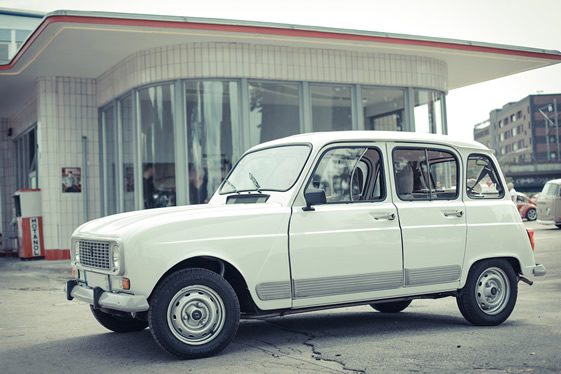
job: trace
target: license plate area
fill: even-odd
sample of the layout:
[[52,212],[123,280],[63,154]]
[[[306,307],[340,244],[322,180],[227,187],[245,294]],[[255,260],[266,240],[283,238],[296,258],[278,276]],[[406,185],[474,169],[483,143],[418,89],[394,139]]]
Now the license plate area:
[[111,289],[109,280],[109,276],[105,274],[101,274],[89,271],[84,271],[85,282],[87,286],[92,288],[99,287],[106,291],[110,291]]

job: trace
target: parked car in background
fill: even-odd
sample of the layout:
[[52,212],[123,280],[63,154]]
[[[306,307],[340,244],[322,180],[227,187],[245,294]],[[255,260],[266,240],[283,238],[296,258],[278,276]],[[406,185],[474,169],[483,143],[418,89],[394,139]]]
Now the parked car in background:
[[526,219],[530,221],[535,221],[537,218],[537,208],[535,204],[531,202],[530,198],[526,195],[522,193],[516,193],[516,205],[521,217]]
[[541,224],[553,224],[560,228],[561,228],[561,179],[557,179],[549,181],[545,184],[543,189],[538,198],[537,203],[538,213],[537,222]]
[[530,202],[535,205],[537,205],[537,201],[541,193],[542,192],[540,192],[533,194],[530,198]]

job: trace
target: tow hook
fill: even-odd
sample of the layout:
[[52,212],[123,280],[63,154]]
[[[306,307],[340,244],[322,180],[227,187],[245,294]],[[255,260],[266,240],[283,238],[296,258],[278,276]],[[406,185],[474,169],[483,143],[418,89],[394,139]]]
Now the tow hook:
[[519,281],[522,281],[530,286],[534,285],[533,284],[533,281],[531,281],[526,278],[522,276],[519,276]]

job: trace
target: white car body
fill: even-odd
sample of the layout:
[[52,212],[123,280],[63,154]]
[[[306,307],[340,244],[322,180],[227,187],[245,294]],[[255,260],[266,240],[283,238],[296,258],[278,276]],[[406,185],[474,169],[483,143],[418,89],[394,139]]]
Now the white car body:
[[[481,259],[498,258],[510,259],[520,276],[529,281],[546,271],[536,263],[526,229],[508,193],[497,199],[470,199],[466,192],[466,161],[470,154],[483,154],[498,164],[492,153],[477,142],[453,140],[445,136],[411,133],[353,131],[298,135],[265,143],[252,148],[248,152],[290,144],[308,144],[312,150],[297,181],[286,192],[264,191],[269,197],[266,203],[244,204],[226,204],[229,194],[215,193],[208,204],[155,209],[113,215],[88,222],[76,229],[72,237],[72,259],[77,272],[77,282],[68,295],[94,305],[94,287],[103,289],[96,301],[101,307],[127,312],[144,312],[150,308],[150,297],[158,283],[170,272],[194,258],[216,261],[236,270],[242,276],[258,314],[305,310],[312,308],[367,303],[382,300],[453,294],[464,286],[472,265]],[[305,210],[304,190],[320,157],[327,148],[345,145],[376,146],[383,156],[385,197],[382,201],[317,205],[313,211]],[[459,159],[458,197],[450,200],[402,201],[397,196],[393,169],[392,149],[403,146],[427,146],[445,150]],[[100,270],[77,261],[76,242],[81,241],[117,243],[118,270]],[[122,278],[130,280],[130,290],[122,289]],[[507,185],[499,171],[501,185]]]

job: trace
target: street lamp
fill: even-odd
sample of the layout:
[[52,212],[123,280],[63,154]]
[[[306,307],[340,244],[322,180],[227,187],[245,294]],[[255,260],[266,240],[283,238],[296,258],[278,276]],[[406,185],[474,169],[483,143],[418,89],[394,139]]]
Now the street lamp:
[[[560,141],[558,121],[557,101],[556,98],[553,98],[553,104],[548,104],[544,106],[538,108],[539,113],[544,117],[546,126],[546,135],[547,157],[548,161],[552,160],[551,159],[550,144],[550,126],[554,126],[556,129],[556,144],[557,146],[556,159],[559,159],[560,155]],[[554,114],[554,121],[552,121],[548,114],[547,114],[542,110],[546,108],[548,113],[553,112]]]

